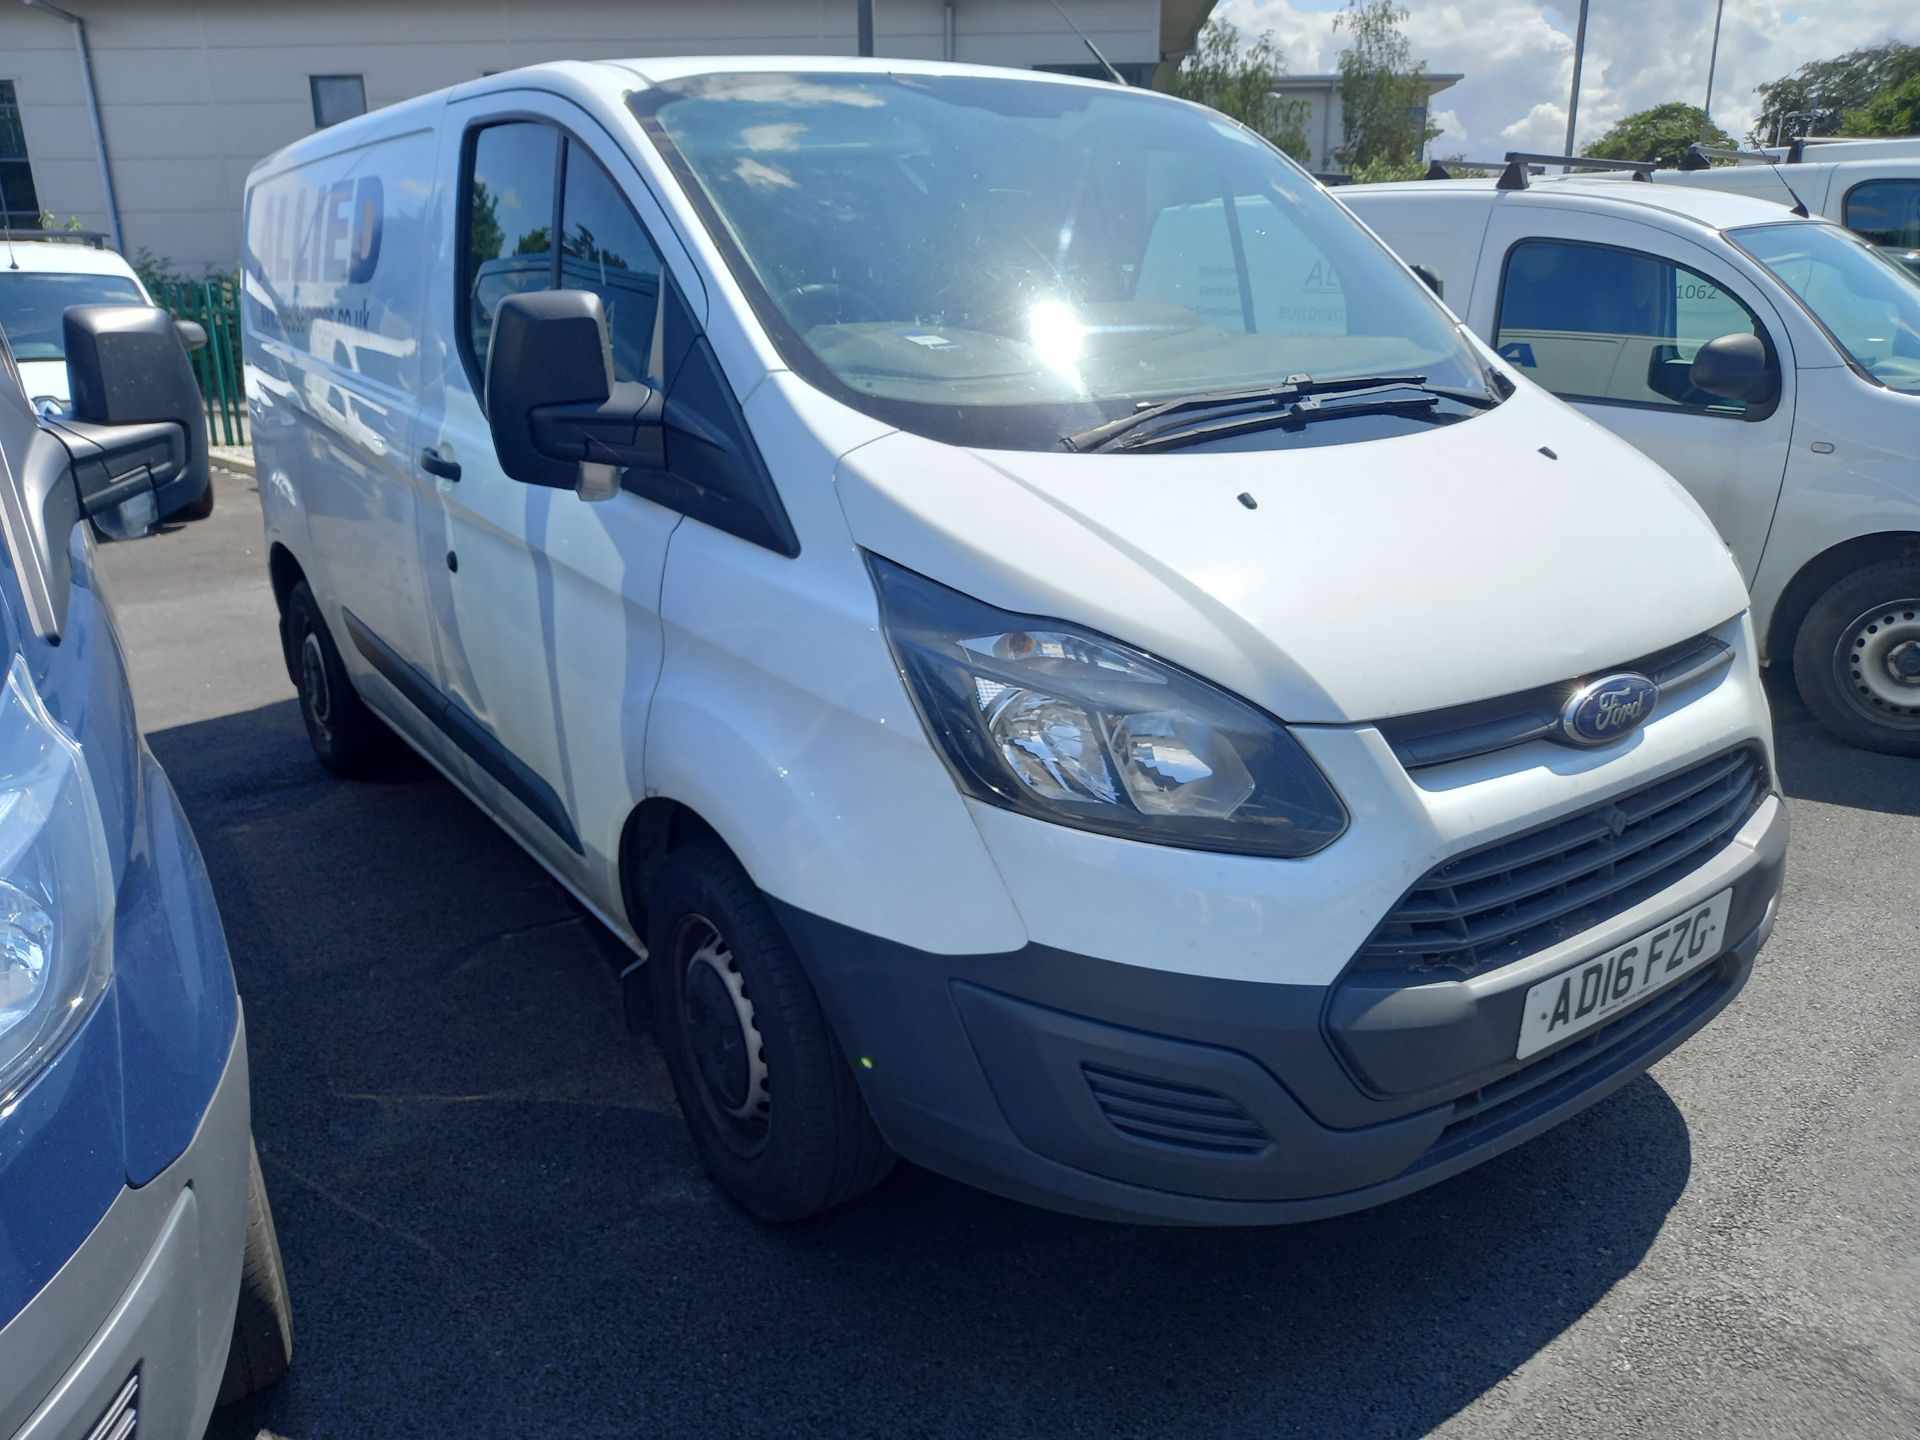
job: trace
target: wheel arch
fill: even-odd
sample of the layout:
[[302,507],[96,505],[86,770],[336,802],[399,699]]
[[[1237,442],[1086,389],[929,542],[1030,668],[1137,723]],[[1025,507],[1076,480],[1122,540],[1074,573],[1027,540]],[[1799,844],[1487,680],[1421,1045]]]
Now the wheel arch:
[[1764,652],[1768,660],[1790,663],[1798,632],[1821,595],[1849,573],[1890,560],[1920,559],[1920,531],[1883,531],[1855,536],[1832,545],[1803,564],[1785,586],[1773,608],[1765,639]]
[[655,878],[668,857],[676,850],[701,839],[711,839],[732,851],[714,827],[697,811],[683,802],[660,795],[644,799],[630,814],[622,829],[618,852],[619,881],[622,904],[628,924],[644,946],[647,942],[647,908]]

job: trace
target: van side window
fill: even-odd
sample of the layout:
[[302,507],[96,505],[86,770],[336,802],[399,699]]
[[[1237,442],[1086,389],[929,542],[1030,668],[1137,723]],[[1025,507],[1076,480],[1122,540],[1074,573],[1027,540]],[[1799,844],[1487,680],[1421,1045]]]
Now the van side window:
[[568,140],[562,208],[561,288],[591,290],[601,295],[607,319],[617,380],[627,381],[653,379],[648,363],[658,311],[661,279],[661,258],[612,179],[584,147]]
[[462,268],[471,359],[483,375],[494,313],[505,297],[552,286],[554,205],[561,136],[553,127],[527,122],[509,122],[481,129],[471,140]]
[[1585,243],[1541,240],[1521,242],[1508,253],[1494,341],[1501,356],[1561,397],[1730,414],[1743,413],[1747,402],[1728,400],[1694,389],[1689,378],[1692,361],[1703,343],[1731,334],[1766,336],[1754,315],[1735,297],[1698,272],[1651,254]]
[[1905,250],[1920,249],[1920,179],[1889,179],[1871,181],[1857,185],[1847,193],[1844,208],[1843,223],[1875,246]]

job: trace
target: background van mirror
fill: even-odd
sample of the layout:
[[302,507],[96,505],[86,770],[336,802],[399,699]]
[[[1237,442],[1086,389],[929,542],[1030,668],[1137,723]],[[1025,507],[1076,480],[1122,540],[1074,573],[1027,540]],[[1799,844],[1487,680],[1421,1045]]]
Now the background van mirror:
[[1772,397],[1778,379],[1763,343],[1755,334],[1725,334],[1701,346],[1692,363],[1690,377],[1694,387],[1709,394],[1727,399],[1763,403]]

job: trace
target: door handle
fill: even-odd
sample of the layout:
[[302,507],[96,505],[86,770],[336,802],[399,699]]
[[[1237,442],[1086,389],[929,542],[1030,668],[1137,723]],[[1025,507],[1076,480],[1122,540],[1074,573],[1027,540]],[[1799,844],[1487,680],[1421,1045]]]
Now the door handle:
[[461,467],[458,462],[444,458],[436,449],[428,448],[420,451],[419,462],[421,468],[431,475],[457,483],[461,477]]

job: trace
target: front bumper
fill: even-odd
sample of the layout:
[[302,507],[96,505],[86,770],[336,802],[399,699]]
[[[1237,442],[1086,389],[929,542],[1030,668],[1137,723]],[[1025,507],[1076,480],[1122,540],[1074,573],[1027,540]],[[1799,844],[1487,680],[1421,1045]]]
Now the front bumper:
[[86,1440],[138,1379],[131,1397],[140,1437],[199,1437],[207,1424],[225,1370],[245,1243],[250,1127],[247,1056],[243,1023],[237,1026],[219,1082],[188,1148],[150,1182],[125,1188],[68,1262],[0,1332],[0,1433],[16,1440]]
[[[1224,979],[1103,961],[1036,944],[1005,954],[953,956],[914,951],[780,904],[778,908],[889,1144],[912,1161],[1001,1194],[1094,1217],[1192,1224],[1262,1224],[1309,1220],[1367,1207],[1434,1183],[1514,1146],[1619,1088],[1708,1022],[1741,989],[1772,926],[1784,872],[1788,819],[1782,801],[1770,795],[1720,853],[1678,882],[1563,944],[1478,978],[1449,1000],[1448,1024],[1435,1027],[1433,1006],[1374,1005],[1337,1017],[1332,986]],[[1719,958],[1600,1027],[1522,1062],[1511,1058],[1521,996],[1532,983],[1639,934],[1727,887],[1734,891],[1725,933],[1735,938]],[[1407,1059],[1390,1090],[1357,1075],[1342,1033],[1366,1028],[1368,1053],[1389,1054],[1393,1025],[1405,1025]]]

